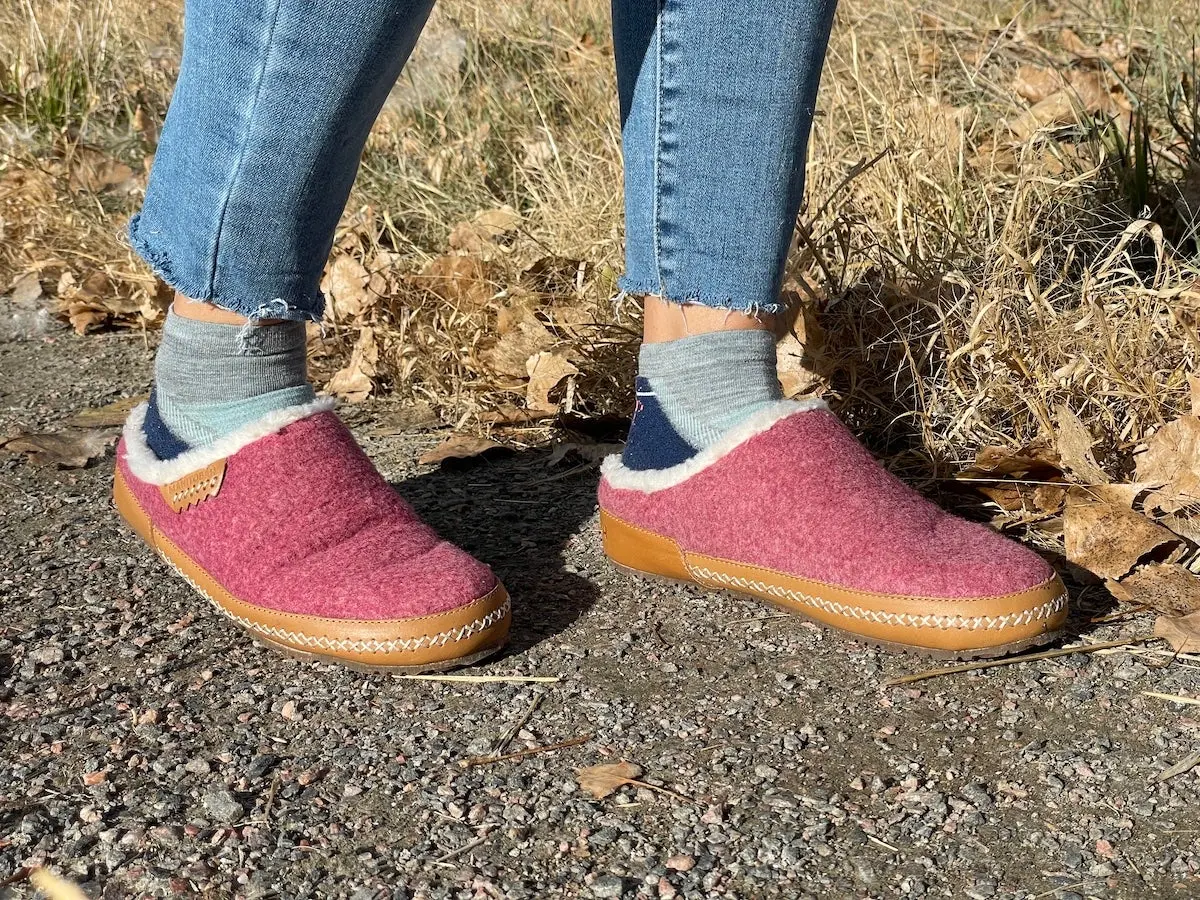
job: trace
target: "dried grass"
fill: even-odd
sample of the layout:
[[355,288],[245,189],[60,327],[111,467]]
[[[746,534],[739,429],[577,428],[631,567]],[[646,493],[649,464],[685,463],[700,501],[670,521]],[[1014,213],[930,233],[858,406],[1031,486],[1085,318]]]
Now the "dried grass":
[[[1152,429],[1186,410],[1199,298],[1195,229],[1200,207],[1194,128],[1196,9],[1164,0],[1136,4],[1087,0],[1052,12],[1015,2],[939,2],[917,10],[906,0],[845,0],[838,14],[810,153],[808,199],[789,273],[789,287],[805,306],[805,389],[825,392],[875,448],[912,475],[946,474],[963,466],[981,445],[1021,447],[1051,431],[1056,408],[1065,403],[1099,439],[1096,461],[1117,481],[1130,473],[1130,449]],[[479,429],[527,421],[527,374],[494,362],[523,348],[556,354],[581,371],[562,379],[549,395],[563,410],[590,415],[627,412],[637,313],[611,304],[620,260],[619,150],[606,4],[598,0],[482,6],[472,0],[446,0],[371,139],[334,253],[360,262],[369,279],[366,308],[340,314],[335,297],[326,338],[314,351],[314,370],[328,378],[359,348],[355,383],[429,404],[442,421]],[[0,198],[3,220],[0,283],[36,270],[48,297],[66,294],[84,327],[151,321],[164,296],[119,237],[169,96],[179,37],[178,2],[43,0],[0,9]],[[79,154],[91,148],[129,165],[134,179],[116,188],[78,189]],[[517,229],[479,244],[459,224],[504,205],[521,213]],[[124,311],[114,319],[80,314],[96,293],[79,292],[98,271]],[[450,287],[436,277],[458,225],[457,255],[481,261],[466,282]]]

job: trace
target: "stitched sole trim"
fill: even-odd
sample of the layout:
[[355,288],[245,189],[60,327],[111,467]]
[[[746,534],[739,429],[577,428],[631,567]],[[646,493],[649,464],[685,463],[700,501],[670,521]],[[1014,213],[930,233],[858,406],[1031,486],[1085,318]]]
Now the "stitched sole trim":
[[[792,613],[865,642],[889,649],[941,658],[968,659],[1000,656],[1053,641],[1062,629],[1068,604],[1067,591],[1056,575],[1024,591],[1001,597],[979,598],[980,603],[991,603],[992,613],[965,614],[963,603],[954,611],[936,612],[940,600],[877,594],[830,585],[825,593],[820,583],[729,560],[686,552],[672,539],[620,519],[601,508],[600,516],[606,554],[620,569],[636,575],[730,592],[736,595],[770,603]],[[906,611],[923,602],[931,611]]]
[[507,597],[500,607],[460,628],[447,630],[435,635],[423,635],[417,638],[381,640],[337,639],[263,625],[231,612],[188,575],[166,554],[156,551],[161,559],[224,616],[250,632],[270,639],[325,653],[359,653],[388,654],[441,646],[460,641],[484,632],[507,617],[511,610],[511,602]]
[[929,627],[945,629],[995,630],[1020,626],[1056,616],[1066,608],[1068,600],[1065,590],[1037,607],[1006,615],[965,617],[959,616],[900,614],[848,605],[760,581],[742,578],[685,563],[696,581],[712,581],[737,589],[766,594],[821,609],[838,615],[882,624],[906,627]]

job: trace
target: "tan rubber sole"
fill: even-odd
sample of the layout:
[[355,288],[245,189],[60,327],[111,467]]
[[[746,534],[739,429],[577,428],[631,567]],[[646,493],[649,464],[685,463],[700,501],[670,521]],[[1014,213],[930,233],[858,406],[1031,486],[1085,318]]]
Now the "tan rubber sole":
[[[740,598],[759,601],[841,634],[856,641],[896,652],[938,659],[959,660],[984,659],[1005,656],[1050,643],[1062,635],[1061,627],[1047,627],[1042,631],[992,645],[963,648],[928,646],[914,642],[891,640],[880,635],[866,634],[840,625],[835,618],[810,614],[803,606],[779,597],[779,593],[792,593],[755,579],[729,578],[730,581],[759,584],[763,590],[747,589],[704,582],[693,575],[695,568],[694,559],[703,561],[705,571],[718,575],[722,562],[731,570],[746,569],[741,564],[707,557],[696,557],[681,550],[673,540],[635,526],[601,510],[601,522],[605,552],[614,567],[633,576],[664,582],[688,585]],[[1043,589],[1045,596],[1065,596],[1065,590],[1055,578],[1053,584]],[[821,584],[807,581],[806,586],[819,599]],[[1052,619],[1060,626],[1065,617],[1065,600],[1062,612]],[[832,602],[831,606],[845,606],[839,602]]]
[[113,501],[118,513],[148,546],[179,576],[214,607],[220,614],[261,645],[303,661],[332,663],[359,671],[404,674],[426,674],[442,672],[474,664],[500,651],[507,643],[511,615],[507,593],[500,584],[477,604],[485,599],[495,608],[489,617],[496,616],[485,644],[462,656],[405,664],[374,664],[369,662],[370,654],[359,654],[359,659],[292,646],[255,630],[255,623],[247,623],[245,616],[248,605],[236,600],[239,609],[230,609],[214,596],[224,593],[218,582],[184,552],[158,532],[118,471],[114,478]]

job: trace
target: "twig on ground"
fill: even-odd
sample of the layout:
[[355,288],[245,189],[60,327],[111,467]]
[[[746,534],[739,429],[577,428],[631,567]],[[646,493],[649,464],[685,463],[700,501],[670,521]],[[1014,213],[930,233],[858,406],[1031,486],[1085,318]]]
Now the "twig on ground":
[[868,841],[895,853],[901,853],[902,851],[898,848],[878,838],[871,835],[866,835]]
[[550,745],[544,745],[497,756],[476,757],[464,759],[459,762],[460,767],[467,768],[523,758],[531,755],[558,750],[580,745],[592,739],[593,735],[589,733],[580,737]]
[[545,695],[540,693],[535,696],[533,701],[528,709],[495,743],[492,748],[492,755],[497,756],[502,754],[517,734],[527,723],[544,699]]
[[1020,663],[1062,657],[1082,653],[1090,653],[1102,650],[1141,644],[1159,639],[1151,636],[1101,643],[1075,646],[992,660],[984,660],[920,672],[890,679],[884,682],[884,686],[893,687],[917,682],[946,675],[979,670]]
[[490,831],[472,841],[454,850],[448,852],[434,861],[434,865],[443,865],[456,858],[467,853],[483,844],[489,839]]

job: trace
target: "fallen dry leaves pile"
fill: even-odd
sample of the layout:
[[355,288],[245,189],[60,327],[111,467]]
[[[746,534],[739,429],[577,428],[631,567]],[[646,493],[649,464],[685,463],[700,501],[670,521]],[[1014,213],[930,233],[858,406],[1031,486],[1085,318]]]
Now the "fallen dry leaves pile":
[[[962,473],[961,478],[1001,508],[993,523],[1005,529],[1027,528],[1050,547],[1059,544],[1076,581],[1103,585],[1116,600],[1159,614],[1154,631],[1179,651],[1200,651],[1200,511],[1200,416],[1189,413],[1161,426],[1144,441],[1106,459],[1110,466],[1132,471],[1128,481],[1115,481],[1095,458],[1096,439],[1066,406],[1058,409],[1055,442],[1041,441],[1017,451],[997,446],[981,448],[974,465]],[[1193,380],[1193,389],[1200,392],[1200,382]],[[1199,392],[1194,408],[1200,409]]]

